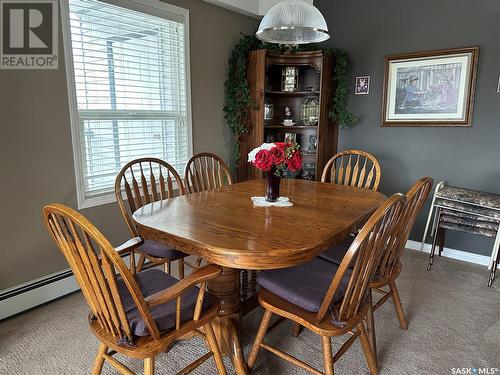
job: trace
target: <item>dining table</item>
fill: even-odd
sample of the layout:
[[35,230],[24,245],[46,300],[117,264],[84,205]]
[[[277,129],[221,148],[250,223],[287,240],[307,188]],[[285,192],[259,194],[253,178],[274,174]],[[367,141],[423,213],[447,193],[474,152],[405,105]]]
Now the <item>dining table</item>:
[[355,228],[359,228],[386,198],[381,192],[356,187],[290,178],[281,180],[281,197],[288,197],[293,206],[287,207],[272,206],[268,207],[255,206],[251,198],[264,195],[266,187],[264,179],[249,180],[215,189],[176,197],[147,204],[133,213],[133,218],[141,237],[163,243],[185,253],[201,257],[210,263],[220,265],[223,269],[221,275],[209,282],[208,291],[221,300],[220,313],[213,325],[223,355],[230,355],[237,374],[248,374],[240,341],[242,311],[240,297],[240,270],[266,270],[290,267],[309,261],[326,249],[345,239]]

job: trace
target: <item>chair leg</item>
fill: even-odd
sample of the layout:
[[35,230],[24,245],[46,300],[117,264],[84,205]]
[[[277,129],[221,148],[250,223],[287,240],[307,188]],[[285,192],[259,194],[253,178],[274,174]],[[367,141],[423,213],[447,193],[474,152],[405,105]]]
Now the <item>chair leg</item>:
[[103,365],[105,360],[103,356],[107,351],[108,347],[105,344],[101,343],[99,347],[99,350],[95,360],[94,366],[92,371],[92,375],[100,375],[102,371]]
[[442,254],[445,242],[445,229],[443,228],[439,228],[438,232],[439,246],[438,256],[442,256]]
[[185,263],[183,258],[182,258],[178,260],[178,267],[179,275],[179,279],[184,279],[185,275]]
[[203,326],[204,330],[207,340],[209,347],[213,354],[215,363],[218,371],[219,375],[227,375],[227,373],[220,351],[213,329],[212,325],[213,324],[209,323]]
[[[433,197],[431,205],[427,219],[423,235],[420,248],[420,251],[424,251],[423,250],[425,244],[425,241],[427,238],[428,231],[431,223],[432,218],[434,215],[434,205],[435,197]],[[433,224],[431,228],[431,234],[433,231]]]
[[488,280],[488,287],[491,287],[495,278],[496,274],[496,273],[500,259],[500,228],[499,226],[498,231],[495,240],[493,249],[492,254],[492,258],[495,258],[494,259],[491,266],[490,274]]
[[252,348],[248,358],[247,366],[251,369],[254,365],[258,354],[260,350],[260,347],[263,341],[269,325],[272,316],[272,312],[266,309],[259,328]]
[[435,250],[438,238],[437,239],[438,235],[437,234],[439,230],[439,225],[441,217],[441,208],[438,208],[436,223],[436,229],[434,233],[433,234],[433,240],[429,257],[429,262],[427,268],[427,270],[431,270],[432,265],[433,265]]
[[408,325],[404,312],[397,287],[395,281],[391,281],[389,285],[391,294],[392,296],[393,302],[395,306],[400,325],[402,329],[406,330],[408,329]]
[[378,368],[377,364],[376,359],[372,351],[366,331],[363,322],[362,322],[356,327],[360,334],[360,338],[361,342],[370,371],[372,375],[378,375]]
[[494,262],[488,278],[488,287],[490,287],[492,286],[496,276],[496,271],[498,267],[498,260]]
[[132,274],[136,274],[137,271],[135,259],[135,252],[132,250],[130,253],[129,257],[130,261],[130,269],[132,273]]
[[146,358],[144,361],[144,375],[154,375],[155,361],[154,357],[150,357],[152,358]]
[[294,337],[298,337],[301,331],[302,327],[299,323],[295,322],[291,322],[293,323],[292,332],[292,336]]
[[367,317],[367,333],[371,348],[375,358],[375,360],[378,366],[377,349],[376,345],[375,324],[374,319],[373,308],[372,304],[371,304],[368,310]]
[[141,272],[143,268],[146,258],[144,254],[140,254],[139,260],[138,261],[137,266],[136,268],[137,272]]
[[325,375],[334,375],[333,359],[332,354],[331,338],[327,336],[321,336],[323,353],[323,359],[324,365]]

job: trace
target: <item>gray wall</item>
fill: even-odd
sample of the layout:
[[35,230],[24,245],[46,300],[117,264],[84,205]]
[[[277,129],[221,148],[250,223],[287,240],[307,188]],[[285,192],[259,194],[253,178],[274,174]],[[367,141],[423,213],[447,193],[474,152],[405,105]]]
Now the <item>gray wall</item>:
[[[340,130],[339,149],[358,148],[372,152],[380,161],[382,168],[381,191],[388,194],[398,191],[406,191],[420,176],[431,175],[436,183],[444,179],[451,184],[500,194],[500,94],[495,93],[500,71],[500,0],[428,0],[412,1],[390,0],[364,1],[340,0],[315,0],[315,4],[326,17],[332,36],[329,45],[344,49],[349,53],[353,63],[350,90],[353,90],[354,75],[370,75],[372,80],[369,95],[351,95],[350,100],[350,109],[363,117],[361,123],[353,129]],[[383,57],[389,54],[480,45],[477,87],[472,128],[382,128],[380,124],[383,77]],[[493,241],[485,238],[448,231],[446,246],[481,254],[490,254]],[[428,208],[425,208],[412,235],[412,239],[420,239]]]
[[[58,71],[16,71],[0,70],[0,122],[2,133],[0,140],[0,205],[2,212],[0,219],[1,256],[0,267],[0,290],[68,267],[64,259],[50,239],[41,221],[41,209],[43,205],[52,202],[61,202],[76,209],[76,192],[64,63],[61,59]],[[200,0],[170,0],[169,3],[190,9],[190,30],[193,129],[194,152],[208,151],[217,153],[227,160],[231,151],[230,136],[223,119],[223,83],[226,76],[229,53],[241,32],[250,33],[257,27],[257,21],[205,3]],[[116,204],[110,204],[81,211],[87,216],[116,244],[127,239],[127,232]],[[61,36],[60,56],[63,55]]]

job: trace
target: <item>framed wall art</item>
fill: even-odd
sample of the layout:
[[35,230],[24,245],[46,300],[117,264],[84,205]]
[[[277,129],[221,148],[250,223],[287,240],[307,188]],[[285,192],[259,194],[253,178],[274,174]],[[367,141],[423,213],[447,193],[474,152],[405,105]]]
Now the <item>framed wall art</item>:
[[471,126],[472,115],[479,47],[452,49],[385,56],[385,71],[382,116],[382,126]]
[[355,89],[354,91],[355,95],[365,95],[369,94],[370,78],[370,76],[360,76],[355,78]]

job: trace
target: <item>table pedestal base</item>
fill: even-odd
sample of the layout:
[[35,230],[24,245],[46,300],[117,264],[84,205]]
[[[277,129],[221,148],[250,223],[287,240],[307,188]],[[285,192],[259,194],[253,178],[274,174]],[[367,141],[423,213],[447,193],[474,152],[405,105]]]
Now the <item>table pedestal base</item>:
[[220,299],[221,305],[220,315],[213,321],[213,325],[216,337],[219,344],[222,355],[230,355],[235,370],[238,375],[246,375],[248,372],[245,361],[239,338],[239,332],[241,324],[240,282],[240,271],[232,268],[223,267],[222,275],[208,282],[208,291],[212,294]]

